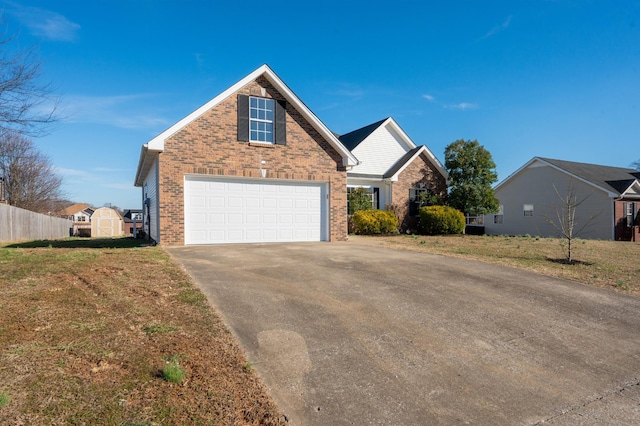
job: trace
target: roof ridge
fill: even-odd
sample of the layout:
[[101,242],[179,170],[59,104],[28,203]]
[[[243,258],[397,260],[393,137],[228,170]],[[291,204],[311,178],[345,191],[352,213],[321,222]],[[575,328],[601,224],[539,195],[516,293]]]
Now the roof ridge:
[[338,137],[340,141],[345,147],[351,151],[354,149],[375,130],[380,127],[383,123],[387,121],[391,117],[388,117],[383,119],[354,130]]

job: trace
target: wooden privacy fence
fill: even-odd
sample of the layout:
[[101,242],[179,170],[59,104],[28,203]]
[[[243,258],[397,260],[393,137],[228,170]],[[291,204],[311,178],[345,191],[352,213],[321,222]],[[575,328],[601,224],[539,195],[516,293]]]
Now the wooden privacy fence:
[[4,243],[28,240],[40,240],[64,238],[69,236],[72,225],[71,220],[41,214],[3,204],[0,204],[0,242]]

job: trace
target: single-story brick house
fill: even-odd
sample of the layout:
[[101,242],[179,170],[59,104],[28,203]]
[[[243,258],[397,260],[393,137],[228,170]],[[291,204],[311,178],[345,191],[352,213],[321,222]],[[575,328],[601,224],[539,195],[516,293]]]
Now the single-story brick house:
[[584,202],[575,209],[576,230],[586,225],[579,238],[625,241],[640,240],[640,219],[638,215],[640,204],[640,171],[631,169],[566,161],[539,157],[535,157],[493,188],[502,208],[498,213],[485,216],[484,222],[486,234],[524,235],[528,234],[548,237],[559,236],[558,231],[550,222],[558,223],[557,212],[562,212],[563,205],[561,198],[566,198],[572,190],[576,200]]
[[391,209],[397,214],[402,229],[416,229],[420,194],[423,192],[444,198],[447,193],[447,173],[443,166],[427,146],[415,144],[392,117],[385,119],[340,136],[339,140],[359,159],[359,164],[347,171],[347,191],[360,187],[366,188],[370,193],[372,198],[372,207],[378,209]]
[[357,164],[357,159],[268,66],[263,65],[210,101],[178,122],[143,146],[134,185],[142,188],[145,232],[157,243],[167,245],[295,241],[338,241],[347,239],[346,192],[346,171]]

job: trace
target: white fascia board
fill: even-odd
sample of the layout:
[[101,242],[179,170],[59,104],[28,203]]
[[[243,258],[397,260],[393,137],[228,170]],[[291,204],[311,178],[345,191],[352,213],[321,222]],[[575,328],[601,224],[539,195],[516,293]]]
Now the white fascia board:
[[620,198],[640,198],[640,183],[637,179],[620,195]]
[[[382,126],[388,126],[392,127],[395,132],[399,134],[402,139],[407,145],[409,148],[409,150],[414,149],[418,146],[413,141],[404,131],[392,117],[389,117]],[[426,145],[422,145],[423,150],[418,151],[419,153],[424,152],[429,156],[433,163],[443,176],[448,180],[448,173],[445,169],[443,165]],[[410,161],[409,160],[395,176],[394,174],[395,179],[393,180],[397,180],[397,176],[408,164],[414,160],[415,156],[413,156]]]
[[249,83],[263,75],[267,78],[284,97],[290,103],[307,118],[314,128],[340,153],[343,158],[343,166],[348,167],[358,165],[358,160],[316,116],[306,106],[271,69],[268,65],[265,64],[260,67],[190,114],[182,119],[154,138],[147,144],[150,150],[163,151],[165,140],[202,115],[223,101]]
[[134,186],[141,187],[148,172],[151,167],[157,156],[163,150],[153,149],[149,148],[148,143],[142,146],[140,155],[139,162],[134,182]]
[[[509,175],[495,186],[493,187],[494,191],[498,190],[498,189],[509,181],[516,176],[522,171],[527,168],[532,164],[537,161],[543,162],[541,161],[538,157],[534,157],[522,166],[515,171]],[[545,164],[549,164],[545,162],[544,162]]]
[[295,94],[265,63],[259,70],[263,70],[258,75],[263,74],[276,88],[280,93],[284,95],[285,99],[295,107],[330,144],[335,149],[339,152],[343,159],[343,166],[350,167],[358,165],[359,161],[338,139],[327,127]]
[[439,161],[433,154],[426,145],[422,145],[411,157],[408,161],[406,161],[398,171],[392,176],[387,179],[393,182],[398,181],[399,176],[406,168],[410,164],[422,153],[426,153],[432,161],[432,162],[438,170],[445,178],[448,183],[448,173]]
[[355,185],[359,183],[357,182],[383,182],[387,181],[386,179],[379,177],[373,177],[375,176],[369,177],[353,177],[347,176],[347,186],[348,186],[353,183]]
[[397,133],[409,149],[410,150],[416,148],[417,146],[392,117],[390,117],[379,127],[389,127],[393,129],[393,131]]
[[172,136],[188,124],[195,120],[227,98],[244,86],[264,73],[266,69],[268,69],[267,65],[263,65],[215,97],[158,135],[147,144],[149,148],[160,151],[164,151],[164,144],[165,140]]

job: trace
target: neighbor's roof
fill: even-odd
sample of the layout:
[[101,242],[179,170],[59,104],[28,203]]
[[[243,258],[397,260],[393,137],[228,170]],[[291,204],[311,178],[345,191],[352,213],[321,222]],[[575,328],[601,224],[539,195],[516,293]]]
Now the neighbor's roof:
[[338,139],[297,96],[275,73],[268,65],[264,64],[260,67],[181,120],[142,146],[139,163],[134,183],[135,186],[141,186],[144,178],[150,169],[156,156],[164,150],[164,142],[173,135],[239,90],[243,87],[261,76],[266,78],[290,104],[305,117],[308,121],[329,143],[342,157],[344,166],[353,166],[358,164],[357,158]]
[[640,171],[632,169],[574,162],[544,158],[539,158],[542,160],[596,185],[614,192],[618,195],[622,195],[636,182],[640,179]]
[[568,161],[539,157],[535,157],[495,187],[496,189],[511,178],[535,162],[542,162],[561,171],[601,189],[609,194],[609,196],[619,197],[627,194],[640,193],[640,171],[628,168],[624,168]]
[[61,210],[58,214],[61,215],[73,215],[79,212],[81,212],[92,207],[87,204],[83,203],[75,203]]

